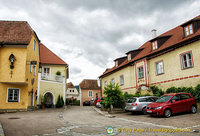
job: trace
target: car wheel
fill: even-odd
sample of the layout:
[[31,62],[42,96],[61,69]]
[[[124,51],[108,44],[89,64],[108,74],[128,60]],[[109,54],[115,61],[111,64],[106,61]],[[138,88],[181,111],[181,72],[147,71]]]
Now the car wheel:
[[172,114],[170,109],[166,109],[164,112],[164,116],[167,118],[169,118],[171,115]]
[[146,107],[142,109],[142,112],[145,116],[146,113]]
[[192,105],[191,108],[191,113],[196,113],[197,111],[197,110],[196,106]]

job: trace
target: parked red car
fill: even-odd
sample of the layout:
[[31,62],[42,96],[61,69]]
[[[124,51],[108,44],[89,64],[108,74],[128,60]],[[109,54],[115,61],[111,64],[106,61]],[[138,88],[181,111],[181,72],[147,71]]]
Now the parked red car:
[[99,103],[105,99],[102,97],[100,97],[94,101],[93,105],[96,106],[97,103]]
[[148,105],[146,110],[147,114],[153,115],[160,116],[170,117],[172,114],[177,113],[188,111],[193,112],[191,113],[196,113],[197,111],[197,106],[196,102],[194,98],[191,94],[187,93],[175,93],[171,94],[166,94],[161,97],[154,102]]

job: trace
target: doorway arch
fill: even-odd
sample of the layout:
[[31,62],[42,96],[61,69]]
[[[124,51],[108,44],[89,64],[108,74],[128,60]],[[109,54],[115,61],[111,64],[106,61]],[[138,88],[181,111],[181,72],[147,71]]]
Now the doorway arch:
[[49,92],[45,92],[47,93],[44,93],[45,103],[45,107],[50,108],[52,108],[54,105],[54,97],[53,93]]

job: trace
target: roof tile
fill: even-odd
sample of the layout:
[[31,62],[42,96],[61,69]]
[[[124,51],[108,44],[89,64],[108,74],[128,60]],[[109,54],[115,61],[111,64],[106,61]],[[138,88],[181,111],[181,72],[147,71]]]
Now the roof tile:
[[63,65],[67,65],[67,63],[65,62],[50,50],[43,44],[41,43],[40,42],[39,47],[40,62],[42,64],[48,64]]

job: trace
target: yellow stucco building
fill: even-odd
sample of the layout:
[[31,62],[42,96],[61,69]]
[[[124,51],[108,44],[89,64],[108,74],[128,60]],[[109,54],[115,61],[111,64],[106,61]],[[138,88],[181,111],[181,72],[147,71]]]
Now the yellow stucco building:
[[0,79],[0,110],[19,109],[25,110],[29,107],[36,106],[37,84],[38,80],[39,56],[39,40],[36,34],[32,29],[27,22],[23,21],[0,21]]
[[[200,60],[199,62],[200,54],[200,15],[194,18],[158,36],[157,36],[143,44],[142,46],[137,49],[127,52],[125,57],[117,58],[119,59],[114,60],[115,66],[111,68],[106,70],[100,77],[101,83],[101,90],[103,93],[103,88],[110,82],[119,83],[122,91],[134,94],[139,90],[147,90],[151,86],[155,85],[164,90],[165,92],[167,88],[174,86],[177,87],[186,87],[195,86],[200,83]],[[155,35],[156,30],[153,30],[153,34]]]
[[38,76],[38,97],[37,104],[40,105],[41,103],[41,97],[44,96],[45,98],[45,106],[48,107],[55,107],[57,100],[59,95],[63,97],[64,102],[65,102],[65,98],[66,86],[68,75],[68,64],[61,59],[46,47],[46,46],[41,43],[39,44],[40,64],[40,68]]

